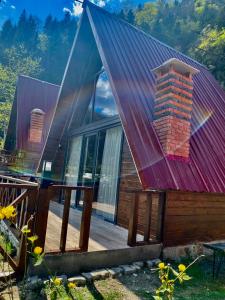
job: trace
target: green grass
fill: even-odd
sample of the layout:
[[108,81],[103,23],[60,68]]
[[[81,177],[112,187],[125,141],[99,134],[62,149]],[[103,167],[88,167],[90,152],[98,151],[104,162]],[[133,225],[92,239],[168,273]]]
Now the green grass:
[[189,272],[188,272],[192,278],[192,280],[183,284],[177,288],[176,293],[176,299],[183,300],[220,300],[225,300],[225,274],[224,270],[225,266],[224,265],[222,269],[218,279],[212,279],[212,266],[211,261],[204,259],[202,262],[192,266]]
[[[62,286],[58,288],[57,299],[58,300],[71,300],[69,299],[84,300],[122,300],[123,295],[120,291],[112,289],[112,288],[107,285],[106,281],[99,281],[99,284],[105,286],[101,292],[92,284],[84,287],[79,287],[71,291],[71,294],[66,291],[65,287]],[[46,294],[50,294],[48,289],[46,289]]]
[[[114,279],[107,279],[99,281],[84,287],[78,287],[72,291],[72,297],[67,294],[65,287],[60,287],[60,292],[57,298],[59,300],[72,300],[70,299],[82,300],[148,300],[153,299],[154,291],[160,284],[156,273],[152,273],[149,269],[143,269],[135,275],[124,275]],[[223,267],[219,279],[212,280],[212,267],[211,262],[205,257],[201,262],[197,263],[190,268],[187,273],[193,278],[181,285],[177,284],[175,291],[175,300],[225,300],[225,264]],[[188,265],[189,261],[181,261],[186,265]],[[173,264],[176,269],[178,264]],[[46,290],[47,293],[50,292]]]

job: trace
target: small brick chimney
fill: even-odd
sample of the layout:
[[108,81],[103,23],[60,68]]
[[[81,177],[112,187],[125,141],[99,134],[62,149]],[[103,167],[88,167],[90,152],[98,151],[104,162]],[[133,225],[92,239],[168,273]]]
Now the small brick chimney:
[[166,156],[171,159],[176,159],[184,161],[189,161],[189,149],[190,145],[189,143],[191,131],[191,124],[192,102],[193,83],[192,76],[200,71],[183,62],[175,58],[172,58],[165,62],[160,66],[154,69],[153,71],[156,76],[156,89],[154,113],[154,126]]
[[45,113],[40,109],[36,108],[31,111],[30,125],[29,134],[29,141],[33,143],[41,143],[42,141],[43,129],[44,125],[44,121]]

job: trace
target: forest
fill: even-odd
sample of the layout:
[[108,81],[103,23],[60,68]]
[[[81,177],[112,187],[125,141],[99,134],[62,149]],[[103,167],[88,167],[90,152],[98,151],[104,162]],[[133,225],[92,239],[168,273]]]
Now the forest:
[[[28,15],[24,10],[17,23],[12,23],[10,19],[5,22],[0,31],[0,142],[2,147],[7,129],[11,106],[14,98],[17,78],[19,74],[27,75],[60,85],[79,20],[68,13],[65,14],[64,19],[59,20],[49,15],[43,23],[35,15]],[[147,3],[130,8],[125,7],[117,15],[121,18],[163,42],[190,56],[205,65],[214,75],[223,87],[225,87],[225,9],[224,0],[159,0]]]

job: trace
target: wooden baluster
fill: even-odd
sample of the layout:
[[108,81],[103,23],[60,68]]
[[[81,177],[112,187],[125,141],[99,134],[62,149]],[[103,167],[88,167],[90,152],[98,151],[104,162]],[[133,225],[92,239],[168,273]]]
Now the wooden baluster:
[[146,202],[146,209],[145,216],[146,220],[145,220],[144,237],[144,242],[149,242],[150,236],[151,225],[152,209],[152,193],[150,192],[148,192],[146,196],[147,197]]
[[84,201],[82,214],[80,230],[80,234],[79,247],[81,251],[86,252],[88,249],[89,238],[90,232],[91,216],[92,210],[93,190],[89,189],[85,189],[87,190],[84,190]]
[[27,256],[27,244],[26,237],[22,234],[21,238],[19,251],[18,256],[18,262],[17,266],[16,275],[21,278],[22,278],[23,275],[25,271]]
[[26,215],[27,199],[27,197],[24,198],[26,199],[23,199],[21,203],[17,205],[17,209],[18,223],[18,228],[22,229],[21,228],[26,224],[24,224],[25,222],[24,220]]
[[136,245],[137,226],[138,218],[138,208],[139,194],[137,191],[135,194],[135,197],[131,199],[130,208],[129,222],[128,231],[128,239],[127,244],[132,247]]
[[66,248],[67,230],[68,230],[69,212],[70,210],[71,194],[71,189],[66,189],[65,192],[65,197],[64,206],[63,215],[61,231],[60,244],[60,250],[61,252],[65,252]]
[[29,190],[28,191],[27,201],[26,213],[26,217],[24,221],[24,225],[25,224],[29,221],[30,222],[30,226],[29,227],[31,230],[31,235],[33,235],[34,231],[34,227],[36,215],[37,202],[38,192],[38,186],[37,188]]

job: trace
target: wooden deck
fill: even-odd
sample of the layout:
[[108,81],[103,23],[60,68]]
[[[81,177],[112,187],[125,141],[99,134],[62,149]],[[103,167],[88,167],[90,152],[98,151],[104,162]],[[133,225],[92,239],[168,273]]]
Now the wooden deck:
[[[88,252],[93,251],[108,250],[128,248],[127,242],[128,232],[127,230],[119,226],[110,223],[92,214],[89,244]],[[46,238],[45,251],[55,250],[59,250],[59,243],[61,230],[63,207],[61,204],[51,201],[48,219],[47,232]],[[76,209],[71,208],[69,218],[68,230],[66,246],[67,249],[73,249],[78,246],[79,240],[79,232],[81,216],[81,211]],[[144,239],[139,235],[138,240]]]

